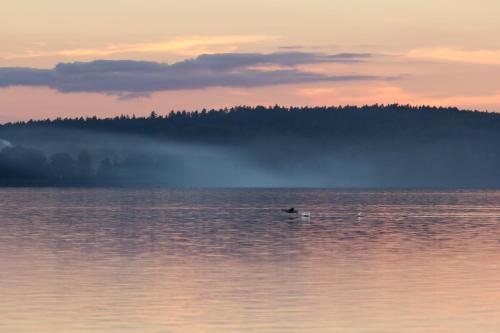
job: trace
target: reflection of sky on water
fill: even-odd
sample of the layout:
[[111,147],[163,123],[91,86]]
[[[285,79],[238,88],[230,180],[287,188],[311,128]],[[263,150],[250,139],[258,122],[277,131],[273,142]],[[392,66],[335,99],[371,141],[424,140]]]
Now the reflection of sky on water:
[[[0,192],[0,257],[2,264],[0,275],[0,326],[1,330],[22,332],[87,331],[112,332],[245,332],[249,331],[282,332],[467,332],[471,331],[494,332],[500,324],[498,249],[500,245],[498,192],[380,192],[308,190],[49,190],[15,189]],[[291,219],[279,209],[292,206],[312,212],[311,220]]]

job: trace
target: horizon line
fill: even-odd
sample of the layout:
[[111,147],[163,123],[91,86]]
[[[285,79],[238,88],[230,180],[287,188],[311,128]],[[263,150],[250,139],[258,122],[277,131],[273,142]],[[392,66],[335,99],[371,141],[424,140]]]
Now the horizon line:
[[[37,122],[71,120],[110,120],[123,118],[128,119],[139,119],[162,118],[167,119],[170,115],[184,112],[188,114],[207,112],[229,112],[239,108],[252,110],[261,109],[271,110],[277,108],[289,111],[293,109],[301,109],[305,110],[310,109],[335,109],[354,108],[358,109],[378,107],[379,108],[396,107],[400,108],[403,107],[411,109],[422,109],[426,108],[440,110],[451,110],[459,112],[481,113],[488,114],[495,114],[500,115],[497,111],[473,109],[461,108],[457,106],[434,105],[428,104],[404,104],[396,103],[382,104],[376,103],[374,104],[355,104],[323,105],[289,105],[289,106],[277,104],[271,105],[237,105],[215,108],[206,108],[186,110],[187,109],[172,109],[164,114],[153,109],[149,115],[145,115],[127,114],[123,113],[119,115],[104,117],[98,117],[97,115],[89,116],[64,117],[29,119],[25,120],[11,121],[0,123],[0,126],[12,124],[23,124],[31,122]],[[155,117],[152,116],[154,112]]]

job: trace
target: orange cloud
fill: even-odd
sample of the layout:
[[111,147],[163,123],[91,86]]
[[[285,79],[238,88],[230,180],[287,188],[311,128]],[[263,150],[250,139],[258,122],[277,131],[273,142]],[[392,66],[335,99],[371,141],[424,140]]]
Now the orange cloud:
[[180,37],[165,41],[143,43],[109,44],[101,47],[91,48],[84,48],[66,49],[50,51],[37,51],[29,50],[19,53],[1,53],[0,58],[6,60],[57,56],[70,57],[101,57],[124,53],[150,53],[169,52],[181,55],[190,56],[198,55],[202,53],[210,53],[235,51],[240,44],[274,41],[280,38],[277,36],[253,35],[228,35],[226,36],[194,36]]
[[500,50],[461,50],[453,48],[441,47],[436,48],[425,48],[413,49],[407,52],[404,56],[411,58],[425,59],[442,61],[463,62],[467,63],[500,65]]

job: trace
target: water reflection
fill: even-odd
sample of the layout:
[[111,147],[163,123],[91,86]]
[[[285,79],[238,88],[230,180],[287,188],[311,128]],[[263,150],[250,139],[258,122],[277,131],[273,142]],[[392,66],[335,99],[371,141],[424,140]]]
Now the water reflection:
[[[0,191],[0,331],[5,332],[270,332],[455,332],[497,332],[500,325],[500,228],[500,192],[425,192],[419,191],[377,192],[312,190],[97,190],[8,189]],[[290,219],[279,209],[292,206],[312,212],[310,220]]]

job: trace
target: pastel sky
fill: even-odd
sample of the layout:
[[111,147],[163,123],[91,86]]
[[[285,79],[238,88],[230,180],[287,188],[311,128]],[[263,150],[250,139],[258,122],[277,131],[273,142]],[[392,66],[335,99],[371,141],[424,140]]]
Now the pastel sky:
[[248,1],[226,0],[106,0],[66,1],[60,0],[17,0],[3,3],[0,13],[0,122],[34,118],[88,116],[111,116],[123,114],[146,115],[155,109],[159,114],[179,109],[191,110],[239,105],[321,105],[391,103],[441,105],[500,112],[500,0],[349,0],[256,0]]

